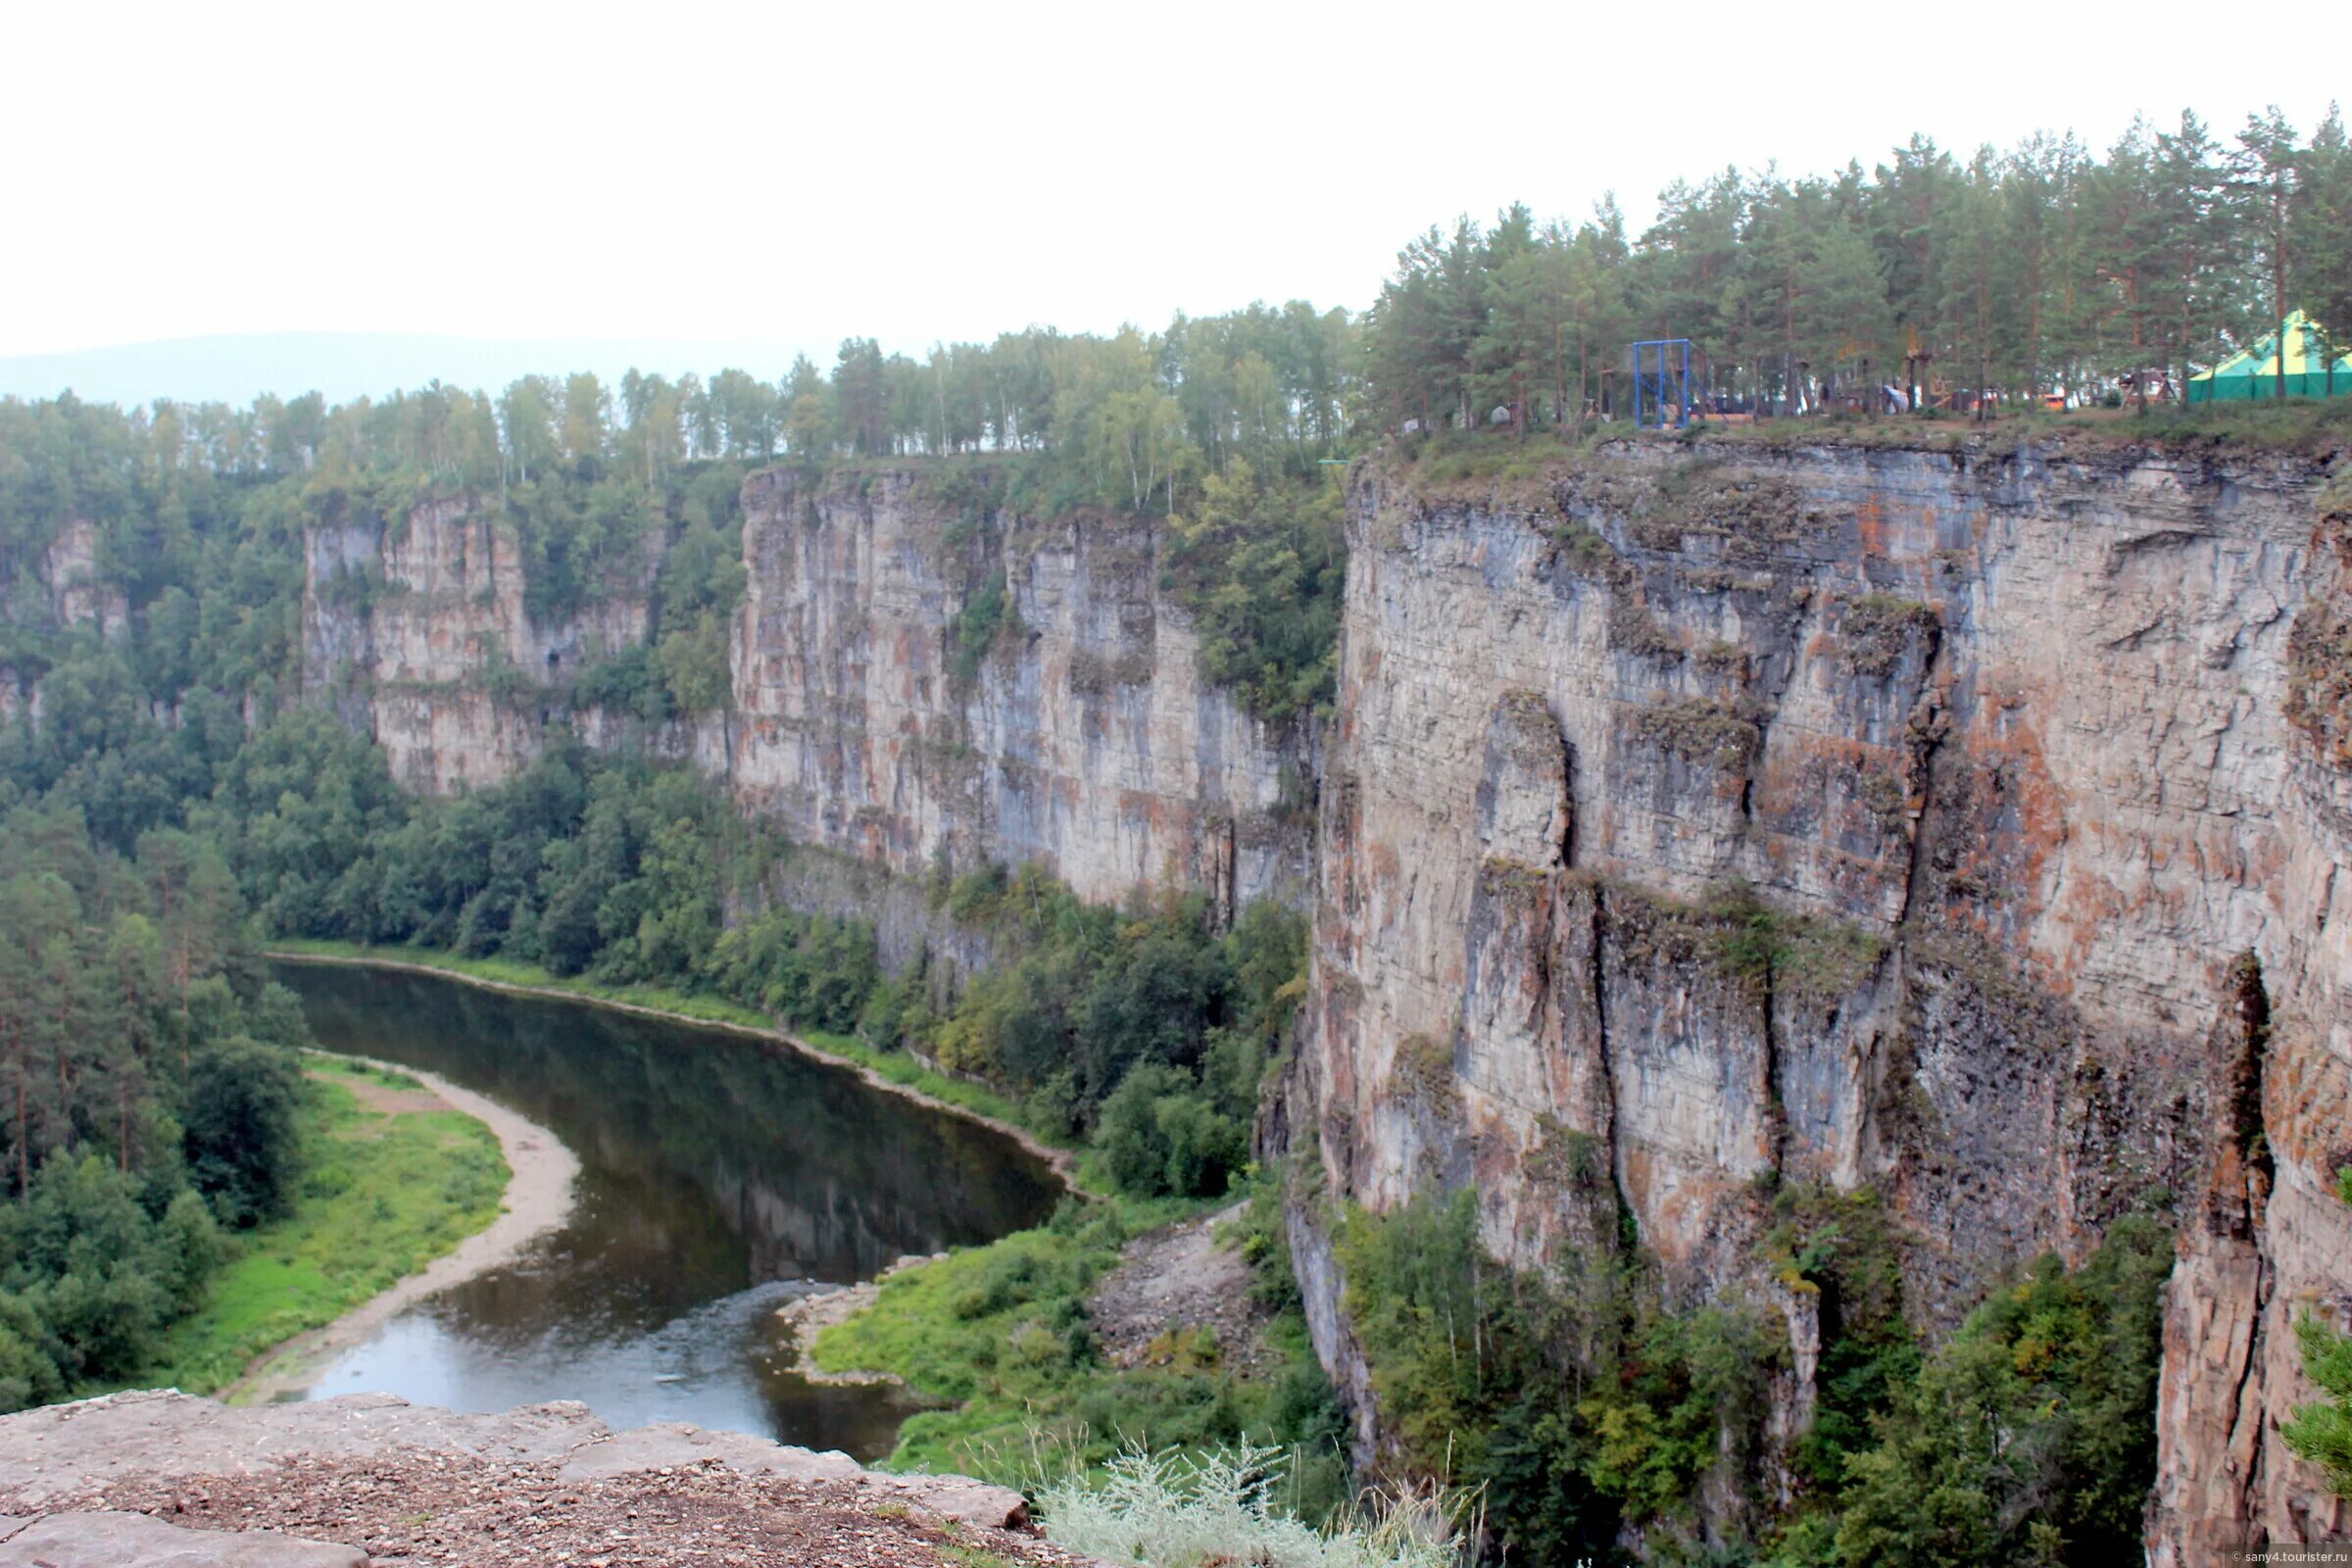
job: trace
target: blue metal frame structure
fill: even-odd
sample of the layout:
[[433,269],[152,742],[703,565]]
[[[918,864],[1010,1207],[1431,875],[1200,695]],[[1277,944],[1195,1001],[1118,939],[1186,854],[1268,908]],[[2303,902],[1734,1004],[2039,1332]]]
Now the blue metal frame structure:
[[[1670,406],[1673,410],[1672,423],[1677,429],[1688,424],[1690,415],[1690,378],[1691,340],[1685,338],[1636,341],[1632,346],[1634,355],[1634,408],[1637,428],[1667,428]],[[1654,373],[1648,368],[1652,350],[1656,351]],[[1679,349],[1679,366],[1671,356]]]

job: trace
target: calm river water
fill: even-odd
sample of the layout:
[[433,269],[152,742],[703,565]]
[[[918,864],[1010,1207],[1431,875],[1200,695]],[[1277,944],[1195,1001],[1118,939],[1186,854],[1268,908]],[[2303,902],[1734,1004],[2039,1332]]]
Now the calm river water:
[[614,1428],[671,1419],[874,1458],[888,1451],[908,1405],[891,1391],[817,1387],[800,1378],[775,1335],[774,1308],[814,1284],[864,1280],[900,1256],[980,1242],[1043,1221],[1059,1194],[1051,1172],[1006,1138],[748,1037],[572,1003],[509,996],[431,976],[314,964],[279,964],[275,975],[301,996],[320,1046],[431,1070],[522,1112],[559,1135],[582,1162],[571,1219],[514,1262],[422,1301],[321,1369],[303,1397],[371,1390],[466,1411],[560,1398],[582,1399]]

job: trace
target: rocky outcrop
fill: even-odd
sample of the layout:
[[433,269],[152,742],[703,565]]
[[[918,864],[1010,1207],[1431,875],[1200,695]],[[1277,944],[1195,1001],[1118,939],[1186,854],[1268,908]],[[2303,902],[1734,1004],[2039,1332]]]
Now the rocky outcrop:
[[[2187,1223],[2173,1295],[2159,1554],[2257,1525],[2290,1541],[2348,1522],[2269,1430],[2302,1396],[2288,1317],[2352,1277],[2352,1211],[2330,1195],[2347,1141],[2352,1004],[2337,867],[2352,857],[2347,776],[2287,720],[2289,626],[2344,590],[2312,547],[2320,472],[2307,461],[2109,451],[1740,449],[1712,458],[1662,445],[1616,448],[1517,493],[1429,491],[1377,465],[1357,475],[1340,697],[1325,762],[1312,979],[1289,1117],[1338,1197],[1386,1207],[1422,1186],[1476,1187],[1492,1250],[1538,1267],[1628,1210],[1679,1299],[1752,1288],[1763,1300],[1756,1177],[1880,1188],[1917,1242],[1908,1283],[1930,1325],[1949,1325],[2004,1267],[2049,1247],[2080,1255],[2119,1213],[2179,1205]],[[2265,1000],[2258,1088],[2238,1094],[2216,1020],[2242,1017],[2249,983]],[[2276,1169],[2257,1183],[2224,1156],[2249,1114]],[[1335,1300],[1308,1314],[1326,1358],[1353,1387]]]
[[[1043,862],[1085,897],[1112,901],[1143,885],[1201,888],[1224,906],[1301,889],[1307,864],[1309,758],[1303,738],[1268,732],[1225,691],[1201,681],[1190,619],[1159,593],[1152,528],[1088,516],[1041,530],[982,494],[953,495],[921,472],[886,471],[817,483],[775,469],[752,476],[744,491],[747,596],[737,619],[728,772],[739,798],[806,842],[853,854],[909,877],[988,862]],[[1001,584],[1003,607],[984,626],[974,620]]]
[[[510,777],[539,753],[543,723],[561,715],[592,746],[637,746],[704,768],[802,842],[919,881],[939,869],[1041,861],[1087,898],[1116,900],[1141,887],[1199,887],[1227,908],[1262,896],[1302,899],[1310,860],[1312,756],[1306,733],[1270,730],[1198,673],[1198,645],[1187,614],[1160,593],[1151,526],[1090,517],[1041,530],[980,490],[950,494],[919,470],[885,470],[817,482],[774,469],[752,476],[743,490],[747,590],[733,624],[731,708],[653,729],[616,714],[568,708],[567,678],[598,658],[645,639],[654,554],[571,617],[534,619],[517,548],[487,507],[462,495],[418,502],[396,526],[355,515],[316,527],[308,534],[303,637],[306,689],[382,742],[401,782],[435,793]],[[1002,610],[967,652],[982,592],[1002,594]],[[907,951],[946,935],[900,918]]]
[[816,1453],[751,1437],[664,1423],[615,1434],[574,1401],[528,1406],[501,1414],[460,1414],[374,1394],[236,1409],[168,1391],[118,1395],[0,1417],[0,1563],[184,1562],[190,1568],[231,1563],[315,1568],[380,1558],[471,1565],[586,1560],[663,1562],[732,1552],[771,1560],[947,1564],[957,1540],[1021,1562],[1073,1562],[1033,1541],[1021,1494],[963,1478],[870,1473],[841,1453]]
[[0,1568],[119,1568],[131,1563],[147,1568],[368,1568],[368,1554],[351,1547],[296,1538],[270,1530],[197,1531],[143,1514],[112,1510],[57,1512],[34,1519],[0,1519]]
[[525,766],[540,751],[542,725],[561,705],[561,685],[588,662],[645,640],[661,531],[652,530],[633,564],[573,613],[538,617],[529,611],[529,587],[514,535],[497,522],[496,505],[460,493],[424,499],[390,520],[346,505],[307,534],[302,634],[304,685],[383,745],[395,779],[433,794],[497,782]]
[[40,559],[39,574],[51,621],[60,626],[91,624],[106,638],[116,638],[128,628],[128,602],[122,590],[111,582],[99,566],[100,540],[98,528],[85,518],[68,521]]

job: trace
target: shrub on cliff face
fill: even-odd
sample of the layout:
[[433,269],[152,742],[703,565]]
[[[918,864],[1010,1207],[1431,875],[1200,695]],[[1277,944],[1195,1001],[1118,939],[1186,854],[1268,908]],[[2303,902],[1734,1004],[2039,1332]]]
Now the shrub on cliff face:
[[1390,1214],[1350,1213],[1339,1238],[1349,1317],[1366,1354],[1381,1408],[1415,1473],[1483,1489],[1494,1530],[1513,1559],[1547,1562],[1608,1557],[1621,1523],[1680,1522],[1698,1478],[1723,1455],[1751,1452],[1760,1426],[1765,1383],[1783,1355],[1762,1318],[1738,1305],[1665,1312],[1638,1269],[1616,1255],[1573,1254],[1544,1279],[1512,1271],[1487,1257],[1479,1240],[1475,1194],[1464,1192],[1443,1200],[1426,1196]]
[[[2296,1323],[2306,1374],[2326,1397],[2299,1407],[2294,1418],[2283,1426],[2280,1433],[2293,1451],[2322,1470],[2330,1489],[2338,1495],[2352,1497],[2352,1338],[2312,1316],[2306,1315]],[[2345,1187],[2352,1191],[2352,1171],[2344,1176]]]
[[1844,603],[1838,626],[1839,652],[1847,667],[1855,674],[1875,678],[1890,673],[1915,642],[1932,653],[1942,626],[1939,612],[1931,605],[1887,595],[1867,594]]
[[1326,708],[1334,693],[1345,560],[1340,489],[1327,481],[1298,482],[1235,458],[1223,473],[1204,476],[1198,501],[1167,520],[1162,559],[1162,583],[1194,615],[1200,638],[1200,672],[1210,680],[1234,688],[1250,711],[1274,724]]
[[992,571],[972,590],[949,624],[950,673],[956,686],[968,688],[977,678],[983,662],[1002,639],[1017,633],[1019,621],[1008,593],[1005,573],[1001,567]]
[[1996,1290],[1879,1422],[1877,1446],[1852,1457],[1832,1560],[1848,1568],[1894,1562],[1989,1568],[2024,1561],[2088,1565],[2136,1558],[2144,1498],[2154,1473],[2162,1293],[2174,1260],[2170,1233],[2142,1216],[2120,1220],[2092,1257],[2071,1274],[2054,1254],[2038,1260],[2023,1281]]

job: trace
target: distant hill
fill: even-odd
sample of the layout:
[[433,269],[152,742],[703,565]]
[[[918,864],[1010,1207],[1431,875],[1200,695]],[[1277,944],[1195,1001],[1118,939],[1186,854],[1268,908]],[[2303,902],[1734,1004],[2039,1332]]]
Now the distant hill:
[[737,367],[771,381],[781,377],[799,351],[829,365],[830,349],[776,340],[586,339],[488,339],[452,336],[324,332],[285,332],[196,337],[46,354],[0,357],[0,397],[47,398],[69,388],[85,401],[142,405],[157,398],[242,404],[265,392],[290,397],[316,389],[334,402],[423,385],[433,380],[494,391],[523,374],[591,370],[612,381],[631,368],[672,375]]

